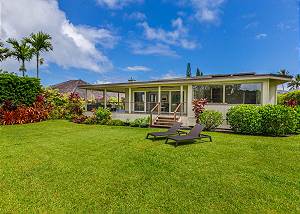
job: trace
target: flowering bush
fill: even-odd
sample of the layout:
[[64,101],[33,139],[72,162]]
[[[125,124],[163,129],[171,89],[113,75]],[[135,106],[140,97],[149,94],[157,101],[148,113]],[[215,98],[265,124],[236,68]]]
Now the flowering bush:
[[207,103],[207,99],[194,99],[192,102],[193,106],[193,110],[195,115],[196,121],[196,123],[199,123],[199,117],[202,112],[203,114],[204,109],[205,111],[205,106]]
[[78,93],[71,93],[68,98],[68,102],[66,110],[67,110],[67,113],[70,118],[66,118],[69,119],[71,119],[77,116],[79,116],[83,114],[84,108],[84,104],[83,100],[79,95]]
[[52,107],[52,109],[50,113],[50,119],[72,119],[83,114],[84,104],[83,99],[81,99],[79,95],[76,93],[72,93],[69,95],[65,94],[61,94],[58,90],[48,88],[43,91],[43,94],[46,100],[46,103]]

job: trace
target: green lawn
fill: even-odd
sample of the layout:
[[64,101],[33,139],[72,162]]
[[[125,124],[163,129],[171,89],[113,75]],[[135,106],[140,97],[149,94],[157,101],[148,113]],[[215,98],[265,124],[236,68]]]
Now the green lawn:
[[180,213],[187,212],[192,213],[199,212],[278,213],[300,213],[300,136],[279,138],[247,136],[219,133],[210,133],[213,137],[213,143],[209,142],[185,145],[175,148],[160,141],[153,142],[144,138],[149,129],[85,125],[79,125],[64,121],[50,121],[35,124],[0,127],[0,213],[38,212],[55,213],[60,212],[101,213],[105,212],[132,213]]

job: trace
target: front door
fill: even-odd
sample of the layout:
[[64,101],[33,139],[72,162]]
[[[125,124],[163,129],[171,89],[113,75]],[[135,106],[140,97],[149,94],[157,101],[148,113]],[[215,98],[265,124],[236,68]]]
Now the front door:
[[145,112],[145,92],[134,92],[134,111],[137,112]]
[[180,103],[180,91],[172,91],[170,92],[171,96],[171,112],[174,112],[177,107]]

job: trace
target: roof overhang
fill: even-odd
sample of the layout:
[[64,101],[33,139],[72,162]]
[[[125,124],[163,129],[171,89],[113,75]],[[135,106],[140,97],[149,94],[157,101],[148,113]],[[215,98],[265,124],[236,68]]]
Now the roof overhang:
[[111,91],[120,92],[125,92],[126,88],[146,87],[165,86],[176,86],[180,85],[199,84],[207,83],[208,84],[233,83],[236,82],[247,82],[247,81],[251,82],[269,80],[274,81],[274,83],[278,85],[291,81],[292,77],[288,76],[284,76],[273,74],[250,74],[248,75],[214,75],[198,77],[188,78],[182,78],[166,79],[150,81],[132,82],[121,83],[99,84],[93,84],[95,85],[88,84],[84,85],[80,85],[79,88],[83,89],[94,90],[102,90],[106,89]]

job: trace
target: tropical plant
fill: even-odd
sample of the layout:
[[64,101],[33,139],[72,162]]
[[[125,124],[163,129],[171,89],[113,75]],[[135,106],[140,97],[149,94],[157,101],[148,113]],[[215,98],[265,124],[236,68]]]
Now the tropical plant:
[[51,106],[48,106],[45,102],[45,101],[44,97],[40,95],[36,97],[36,101],[30,106],[21,105],[17,106],[12,103],[14,102],[9,101],[5,101],[1,108],[0,109],[0,124],[5,125],[21,124],[39,122],[47,119],[50,111],[51,111]]
[[34,54],[36,57],[37,79],[38,77],[39,79],[39,65],[44,63],[44,59],[42,57],[40,60],[40,54],[43,52],[47,52],[54,49],[51,43],[51,39],[52,39],[50,35],[46,33],[42,32],[39,32],[35,34],[31,34],[30,37],[26,38],[25,40],[29,43],[30,43],[33,49],[34,53]]
[[283,94],[278,95],[278,104],[282,105],[286,105],[290,106],[294,104],[295,105],[300,105],[300,90],[297,90],[293,91]]
[[196,73],[196,77],[203,76],[203,72],[201,72],[199,68],[197,68]]
[[107,122],[111,120],[111,114],[110,110],[105,108],[100,107],[96,110],[95,115],[98,123],[102,124],[106,124]]
[[192,76],[191,69],[191,64],[189,63],[187,63],[186,76],[188,78],[190,78]]
[[5,59],[9,57],[9,49],[3,46],[5,45],[1,42],[0,43],[0,62],[5,60]]
[[26,69],[25,65],[25,61],[29,61],[32,59],[33,51],[33,50],[24,39],[19,42],[16,39],[10,38],[6,42],[12,45],[13,50],[9,52],[9,56],[13,57],[18,60],[21,64],[19,69],[22,73],[23,77],[25,76]]
[[194,99],[192,102],[194,114],[195,114],[196,122],[197,123],[199,123],[199,118],[200,114],[204,112],[205,108],[205,106],[207,103],[207,99]]
[[300,87],[300,74],[297,74],[293,80],[289,83],[288,82],[288,86],[290,90],[293,89],[299,89]]

